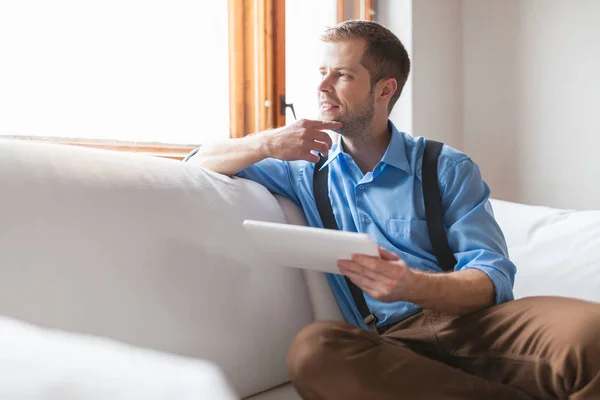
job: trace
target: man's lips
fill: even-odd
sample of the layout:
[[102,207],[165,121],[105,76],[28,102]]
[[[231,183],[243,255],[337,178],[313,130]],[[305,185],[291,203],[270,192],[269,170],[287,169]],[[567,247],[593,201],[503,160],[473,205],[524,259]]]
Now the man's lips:
[[332,102],[327,101],[323,101],[321,102],[320,103],[320,107],[325,110],[327,110],[340,107],[338,105]]

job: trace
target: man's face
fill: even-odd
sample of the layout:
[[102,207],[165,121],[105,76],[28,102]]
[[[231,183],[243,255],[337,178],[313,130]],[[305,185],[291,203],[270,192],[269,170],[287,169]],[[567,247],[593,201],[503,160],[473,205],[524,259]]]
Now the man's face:
[[369,71],[360,63],[365,47],[365,42],[361,40],[348,40],[338,42],[324,43],[324,57],[320,69],[322,80],[318,87],[319,113],[321,119],[327,121],[341,121],[344,127],[338,132],[347,137],[356,137],[364,134],[373,120],[374,108],[374,98],[371,86]]

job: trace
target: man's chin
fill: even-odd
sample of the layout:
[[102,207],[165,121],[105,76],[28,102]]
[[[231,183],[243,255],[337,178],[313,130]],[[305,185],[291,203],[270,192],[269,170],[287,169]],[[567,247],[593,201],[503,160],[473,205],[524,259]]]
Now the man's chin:
[[319,120],[324,121],[330,122],[333,121],[338,122],[342,122],[343,124],[343,119],[341,115],[334,113],[326,113],[320,112],[319,115]]
[[324,121],[330,122],[331,121],[336,121],[336,119],[331,115],[327,113],[324,113],[320,112],[319,115],[319,120]]
[[[322,121],[330,122],[334,121],[336,122],[340,122],[340,120],[339,119],[334,117],[334,116],[322,113],[319,113],[319,120]],[[335,132],[339,134],[343,134],[342,133],[339,129],[329,129],[330,131]]]

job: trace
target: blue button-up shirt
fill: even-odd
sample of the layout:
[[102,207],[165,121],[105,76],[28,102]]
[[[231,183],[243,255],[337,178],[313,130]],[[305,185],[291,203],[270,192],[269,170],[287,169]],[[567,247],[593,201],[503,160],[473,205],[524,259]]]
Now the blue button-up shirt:
[[[397,254],[412,268],[429,272],[441,272],[428,237],[421,182],[421,166],[426,139],[412,137],[399,131],[390,123],[392,129],[391,140],[383,157],[370,173],[363,174],[351,156],[343,151],[341,137],[328,154],[329,174],[329,193],[336,222],[340,230],[367,233],[379,245]],[[438,174],[448,240],[457,261],[456,270],[472,268],[481,270],[489,276],[495,288],[496,304],[513,300],[513,285],[516,268],[508,258],[507,246],[502,232],[495,220],[489,200],[490,189],[482,179],[478,166],[466,155],[448,146],[443,146],[438,165]],[[323,227],[314,199],[313,184],[314,163],[303,161],[286,162],[268,158],[242,171],[237,175],[258,182],[271,191],[287,197],[301,206],[310,226]],[[366,303],[379,319],[379,326],[396,323],[421,310],[417,305],[403,301],[388,303],[378,301],[365,294]],[[343,276],[338,274],[328,274],[327,278],[343,315],[348,322],[366,329]]]

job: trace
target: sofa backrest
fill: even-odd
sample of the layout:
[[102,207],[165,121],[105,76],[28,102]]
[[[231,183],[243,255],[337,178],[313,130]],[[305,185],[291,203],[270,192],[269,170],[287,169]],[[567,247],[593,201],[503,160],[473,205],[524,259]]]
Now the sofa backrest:
[[310,298],[301,270],[266,267],[253,252],[242,226],[243,219],[285,222],[284,215],[275,198],[262,186],[246,180],[229,178],[203,170],[198,165],[151,157],[74,147],[0,140],[0,287],[0,314],[47,327],[107,337],[135,345],[213,361],[221,368],[242,398],[288,381],[285,360],[289,344],[298,331],[313,320]]

